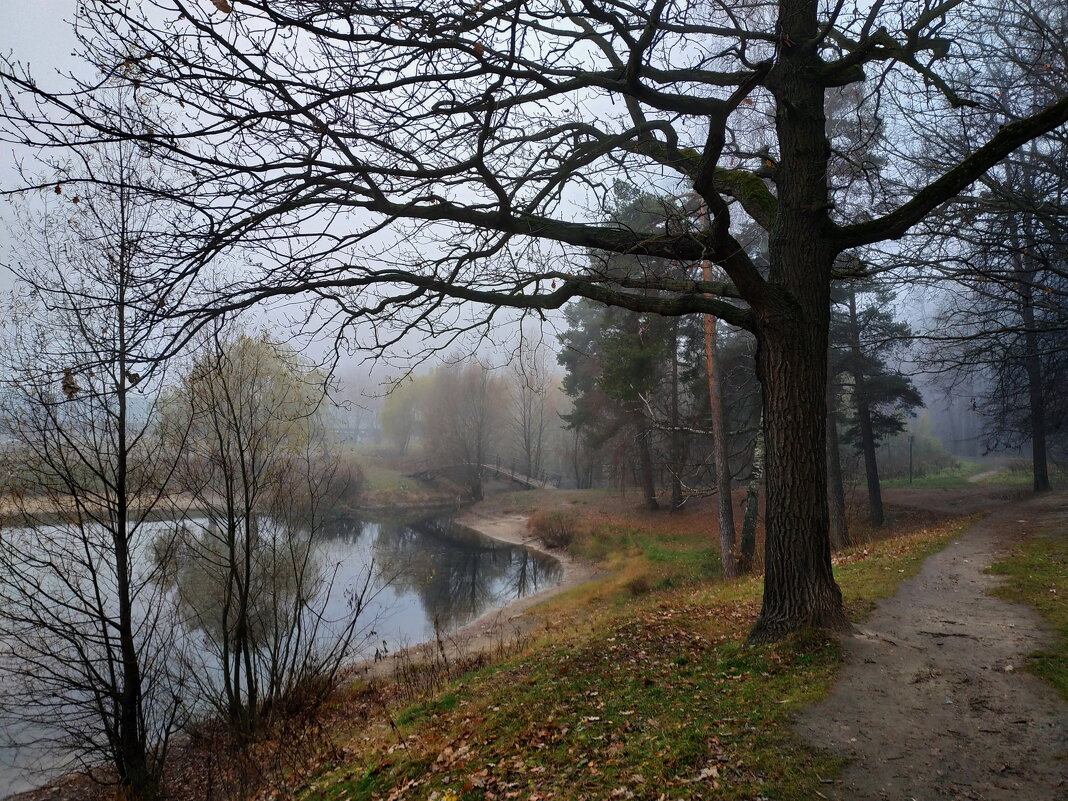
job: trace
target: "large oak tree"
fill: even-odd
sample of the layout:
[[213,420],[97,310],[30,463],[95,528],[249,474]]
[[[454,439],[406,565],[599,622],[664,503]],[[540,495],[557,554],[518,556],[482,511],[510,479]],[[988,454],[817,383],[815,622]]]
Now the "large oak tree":
[[[1018,146],[1068,120],[1068,97],[1006,125],[927,183],[909,191],[872,185],[870,203],[847,202],[831,178],[850,157],[828,133],[824,101],[832,88],[851,87],[879,109],[882,93],[896,93],[929,108],[983,102],[944,77],[949,61],[980,57],[954,35],[973,30],[984,2],[800,0],[722,2],[682,0],[429,0],[155,0],[143,2],[84,1],[78,24],[82,53],[107,80],[127,80],[138,92],[142,117],[133,127],[119,123],[91,77],[66,94],[6,65],[8,135],[28,143],[79,150],[102,140],[131,139],[188,177],[170,191],[197,211],[201,221],[165,254],[187,292],[186,305],[162,310],[194,328],[200,319],[278,296],[304,297],[345,325],[373,322],[375,346],[388,346],[409,333],[445,334],[477,324],[462,303],[546,311],[579,296],[638,311],[668,314],[708,313],[755,333],[763,388],[767,489],[765,602],[752,639],[768,641],[802,625],[847,626],[829,560],[825,487],[824,413],[829,288],[838,254],[903,234]],[[594,205],[617,178],[698,194],[712,217],[702,230],[644,230],[603,222]],[[691,262],[707,259],[723,268],[729,280],[705,282],[582,273],[582,253],[588,248]],[[748,218],[767,231],[770,267],[759,269],[738,236]],[[211,267],[239,256],[242,267],[227,273]]]

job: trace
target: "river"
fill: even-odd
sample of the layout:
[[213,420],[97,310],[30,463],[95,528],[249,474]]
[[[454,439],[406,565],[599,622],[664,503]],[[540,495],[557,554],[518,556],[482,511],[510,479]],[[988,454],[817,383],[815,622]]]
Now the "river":
[[[343,622],[351,613],[351,588],[362,585],[370,564],[377,571],[361,613],[353,659],[381,656],[455,630],[494,609],[560,582],[563,570],[557,560],[520,546],[500,542],[454,524],[448,516],[403,522],[377,522],[347,516],[330,522],[311,541],[314,559],[331,577],[321,605],[323,619]],[[65,755],[54,747],[27,745],[42,735],[47,741],[49,733],[38,728],[20,729],[8,723],[0,741],[0,797],[38,786],[63,767]],[[184,639],[188,642],[207,635],[203,632],[187,631]],[[0,687],[9,678],[0,664]],[[199,590],[192,597],[210,597]],[[197,699],[186,699],[195,708]]]

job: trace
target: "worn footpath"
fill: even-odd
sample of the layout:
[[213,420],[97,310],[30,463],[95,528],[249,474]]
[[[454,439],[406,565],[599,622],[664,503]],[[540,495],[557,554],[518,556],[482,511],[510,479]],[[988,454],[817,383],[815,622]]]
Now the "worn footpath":
[[1025,532],[1044,531],[1046,536],[1068,536],[1068,494],[1056,493],[1004,507],[979,523],[925,563],[923,570],[879,606],[857,634],[843,639],[847,664],[829,698],[805,711],[797,726],[807,741],[850,759],[840,784],[827,785],[824,797],[846,801],[930,801],[942,798],[981,801],[1062,801],[1068,797],[1068,705],[1046,684],[1023,670],[1029,653],[1044,646],[1051,636],[1034,610],[987,594],[1001,579],[983,571]]

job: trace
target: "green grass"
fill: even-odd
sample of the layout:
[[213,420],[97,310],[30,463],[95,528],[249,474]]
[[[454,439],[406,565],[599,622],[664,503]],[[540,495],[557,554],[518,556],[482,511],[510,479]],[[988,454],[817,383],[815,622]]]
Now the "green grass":
[[719,609],[681,606],[676,609],[645,608],[635,620],[602,627],[576,647],[543,650],[537,659],[520,660],[469,689],[456,689],[463,697],[451,726],[418,731],[404,725],[399,732],[408,749],[395,749],[385,765],[379,752],[365,763],[340,767],[320,779],[307,799],[370,799],[390,788],[403,788],[402,798],[483,799],[488,797],[602,798],[647,797],[654,787],[674,799],[704,798],[711,789],[722,799],[814,797],[822,778],[838,771],[838,761],[809,751],[789,732],[790,715],[823,694],[841,657],[836,644],[812,632],[773,647],[746,648],[734,640],[721,643],[716,635]]
[[969,478],[990,469],[981,463],[961,460],[957,465],[923,475],[914,477],[911,484],[907,476],[883,480],[881,483],[883,487],[910,487],[920,489],[961,488],[969,485]]
[[[957,465],[922,476],[918,476],[910,483],[907,476],[883,480],[882,487],[910,487],[920,489],[948,489],[966,487],[1004,486],[1008,487],[1027,486],[1033,483],[1032,467],[1028,460],[1014,459],[1006,463],[993,474],[977,481],[968,481],[971,477],[993,470],[993,466],[979,462],[960,460]],[[1054,470],[1050,476],[1053,486],[1062,486],[1068,482],[1068,474]]]
[[1068,700],[1068,538],[1063,531],[1047,531],[1015,547],[1008,557],[992,565],[989,572],[1007,577],[1006,583],[993,592],[998,597],[1031,605],[1038,611],[1056,633],[1056,642],[1047,650],[1040,651],[1030,656],[1028,666],[1031,671],[1053,685],[1064,698]]
[[377,492],[417,492],[421,490],[423,485],[416,480],[409,477],[398,471],[368,460],[360,462],[360,466],[364,474],[368,489]]
[[635,557],[643,561],[656,580],[669,580],[676,586],[715,578],[721,571],[718,545],[712,544],[709,536],[704,543],[695,543],[689,534],[654,533],[644,529],[614,524],[600,524],[583,531],[573,550],[581,557],[595,561],[601,561],[621,556]]
[[[780,799],[819,798],[821,786],[839,773],[841,762],[802,743],[791,730],[792,716],[826,694],[842,661],[838,643],[821,632],[803,632],[772,646],[748,647],[743,641],[758,612],[761,586],[758,577],[727,583],[708,581],[709,544],[679,531],[657,538],[644,529],[612,526],[594,532],[586,545],[653,580],[644,593],[635,598],[621,581],[597,587],[609,604],[585,605],[574,619],[562,621],[527,653],[465,677],[438,694],[396,714],[397,729],[322,773],[304,796],[305,801],[396,799],[470,801],[495,798],[546,799]],[[839,554],[836,572],[852,616],[859,618],[961,529],[963,522],[927,527],[905,536]],[[683,581],[684,586],[657,591],[664,580]]]
[[407,475],[403,460],[385,458],[370,449],[346,446],[341,449],[343,458],[360,469],[364,480],[358,503],[360,507],[376,509],[410,508],[452,504],[463,490],[444,481],[434,485],[422,482]]
[[[1033,486],[1034,478],[1031,462],[1022,461],[1013,463],[993,475],[976,482],[979,486],[994,485],[1028,487]],[[1055,487],[1063,487],[1068,481],[1068,474],[1053,469],[1049,476],[1051,484]]]
[[424,703],[412,705],[400,711],[396,717],[396,724],[412,724],[440,713],[451,711],[456,707],[458,700],[456,694],[444,694],[436,698]]

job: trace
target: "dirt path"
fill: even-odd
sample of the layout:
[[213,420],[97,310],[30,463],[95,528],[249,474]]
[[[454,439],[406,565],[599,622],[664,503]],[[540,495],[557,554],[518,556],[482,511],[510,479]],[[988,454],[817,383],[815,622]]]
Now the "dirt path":
[[806,711],[797,727],[808,741],[851,759],[840,785],[828,785],[823,796],[844,801],[930,801],[935,798],[980,801],[1060,801],[1068,796],[1068,706],[1042,681],[1022,671],[1027,654],[1047,643],[1049,635],[1032,609],[997,599],[986,593],[1000,580],[982,572],[1019,534],[1048,526],[1068,528],[1068,494],[1057,493],[1000,509],[926,562],[920,574],[902,584],[896,596],[881,603],[861,633],[844,641],[847,664],[830,697]]
[[999,474],[1004,468],[999,466],[971,476],[967,478],[967,483],[977,484]]

